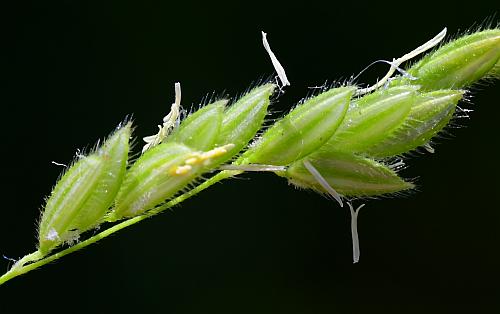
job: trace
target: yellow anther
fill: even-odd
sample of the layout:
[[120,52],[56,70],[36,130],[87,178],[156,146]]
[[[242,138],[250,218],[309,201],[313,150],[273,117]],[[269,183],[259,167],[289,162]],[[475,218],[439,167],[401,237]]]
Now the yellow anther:
[[188,165],[193,165],[199,163],[199,159],[196,157],[193,157],[189,158],[184,162]]
[[210,163],[210,159],[221,156],[222,155],[228,152],[228,150],[235,146],[233,145],[235,144],[229,144],[219,147],[217,147],[209,151],[205,152],[194,152],[189,155],[188,159],[185,160],[185,164],[188,165],[197,165],[201,164],[205,166],[209,165]]
[[177,176],[184,175],[190,172],[193,168],[193,166],[203,165],[204,166],[209,166],[212,158],[218,157],[226,153],[230,149],[235,146],[232,144],[228,144],[223,146],[215,148],[209,151],[205,152],[194,152],[190,154],[188,158],[184,161],[184,165],[174,166],[169,170],[169,174],[173,176]]
[[221,156],[228,152],[228,150],[235,146],[233,145],[235,144],[229,144],[219,147],[217,147],[209,151],[202,153],[200,157],[201,161],[205,161],[205,160]]
[[171,168],[170,173],[172,175],[184,175],[191,171],[192,169],[193,168],[189,165],[185,165],[181,166],[178,166]]

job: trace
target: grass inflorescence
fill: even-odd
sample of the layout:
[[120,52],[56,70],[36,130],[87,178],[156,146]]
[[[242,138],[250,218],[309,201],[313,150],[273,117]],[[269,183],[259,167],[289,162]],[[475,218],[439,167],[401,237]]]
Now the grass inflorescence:
[[[0,284],[98,241],[118,231],[164,211],[220,181],[248,171],[268,171],[285,178],[293,185],[333,197],[342,205],[347,200],[352,217],[354,262],[360,260],[356,221],[359,209],[355,211],[348,200],[398,194],[415,188],[413,182],[400,176],[398,172],[405,155],[420,148],[433,151],[430,141],[441,132],[459,110],[458,105],[468,90],[478,82],[498,78],[500,74],[500,28],[493,28],[479,30],[457,37],[428,54],[408,68],[402,69],[401,64],[435,46],[445,37],[446,29],[428,42],[402,57],[388,62],[391,69],[381,81],[363,89],[351,84],[328,88],[296,105],[287,115],[271,123],[265,121],[274,95],[290,84],[281,65],[265,40],[264,44],[281,79],[282,86],[268,82],[251,89],[231,105],[224,99],[214,99],[183,118],[180,83],[175,85],[175,100],[157,133],[144,139],[146,143],[137,159],[130,160],[132,121],[125,122],[99,146],[86,155],[79,155],[60,178],[47,200],[39,222],[37,250],[18,260],[0,279]],[[95,230],[101,226],[110,226],[96,234]]]

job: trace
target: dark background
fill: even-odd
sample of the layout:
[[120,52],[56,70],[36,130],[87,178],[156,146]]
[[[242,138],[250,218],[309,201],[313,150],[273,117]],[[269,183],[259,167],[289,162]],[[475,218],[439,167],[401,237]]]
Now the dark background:
[[[498,149],[499,84],[479,87],[472,93],[471,118],[456,121],[466,128],[448,129],[457,139],[440,139],[435,153],[410,158],[404,176],[418,179],[418,192],[406,197],[368,201],[359,218],[361,261],[353,266],[348,211],[314,193],[296,190],[281,179],[269,174],[248,175],[216,185],[171,211],[117,233],[99,243],[0,286],[0,313],[23,313],[35,309],[57,313],[453,313],[461,312],[494,313],[500,310],[500,214],[498,210]],[[0,253],[15,259],[34,250],[36,242],[36,224],[43,201],[62,169],[50,161],[69,163],[78,148],[89,147],[109,133],[126,115],[133,114],[137,139],[136,152],[142,145],[140,138],[153,133],[173,100],[173,82],[181,81],[183,106],[197,105],[208,94],[236,96],[274,71],[262,46],[260,33],[263,29],[293,84],[272,108],[285,111],[311,91],[308,87],[347,78],[375,60],[397,58],[437,34],[445,25],[454,35],[498,13],[498,3],[476,1],[463,5],[456,1],[375,3],[320,1],[297,3],[260,2],[116,1],[52,1],[33,3],[18,1],[16,7],[2,7],[1,75],[2,195],[0,222]],[[372,83],[388,69],[379,64],[363,75],[361,82]],[[0,267],[6,270],[10,262],[0,259]]]

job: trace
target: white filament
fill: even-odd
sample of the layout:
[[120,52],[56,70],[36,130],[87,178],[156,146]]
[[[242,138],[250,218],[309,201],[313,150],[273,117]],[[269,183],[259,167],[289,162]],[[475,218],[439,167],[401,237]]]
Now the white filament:
[[304,160],[303,163],[306,168],[313,176],[320,185],[338,202],[341,207],[343,207],[343,204],[341,196],[338,192],[337,193],[326,180],[319,172],[308,160]]
[[67,167],[66,168],[68,167],[66,164],[60,163],[53,161],[51,161],[51,163],[57,166]]
[[372,92],[385,84],[391,77],[401,64],[430,49],[435,46],[444,39],[448,28],[444,28],[442,31],[430,40],[408,53],[397,59],[393,59],[393,62],[388,62],[391,66],[389,70],[385,76],[378,82],[374,85],[368,88],[360,89],[356,92],[356,95],[360,95]]
[[353,257],[353,263],[359,263],[360,253],[359,238],[358,234],[357,221],[358,215],[360,210],[365,204],[360,205],[355,211],[351,203],[352,202],[347,202],[350,211],[351,217],[351,233],[352,237]]
[[282,84],[282,87],[291,85],[287,78],[284,68],[278,60],[274,53],[273,53],[267,40],[267,35],[266,33],[262,31],[262,38],[264,47],[266,51],[269,55],[271,59],[273,66],[275,69]]

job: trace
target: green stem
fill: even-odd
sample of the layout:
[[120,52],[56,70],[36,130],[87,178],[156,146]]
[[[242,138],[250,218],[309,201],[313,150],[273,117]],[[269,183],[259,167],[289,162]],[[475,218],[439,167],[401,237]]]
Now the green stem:
[[73,246],[48,256],[44,257],[41,252],[37,251],[27,255],[13,265],[13,267],[6,273],[0,277],[0,285],[1,285],[9,280],[26,273],[37,268],[60,258],[71,253],[75,252],[104,238],[116,232],[162,212],[167,209],[176,205],[193,196],[214,184],[224,179],[240,174],[242,171],[221,171],[216,175],[189,191],[166,203],[150,211],[143,215],[128,219],[109,228]]
[[43,258],[43,254],[39,251],[37,251],[32,253],[25,256],[16,262],[7,273],[0,277],[0,285],[1,285],[5,282],[11,279],[27,272],[31,270],[24,266],[27,263],[34,261],[39,260]]

